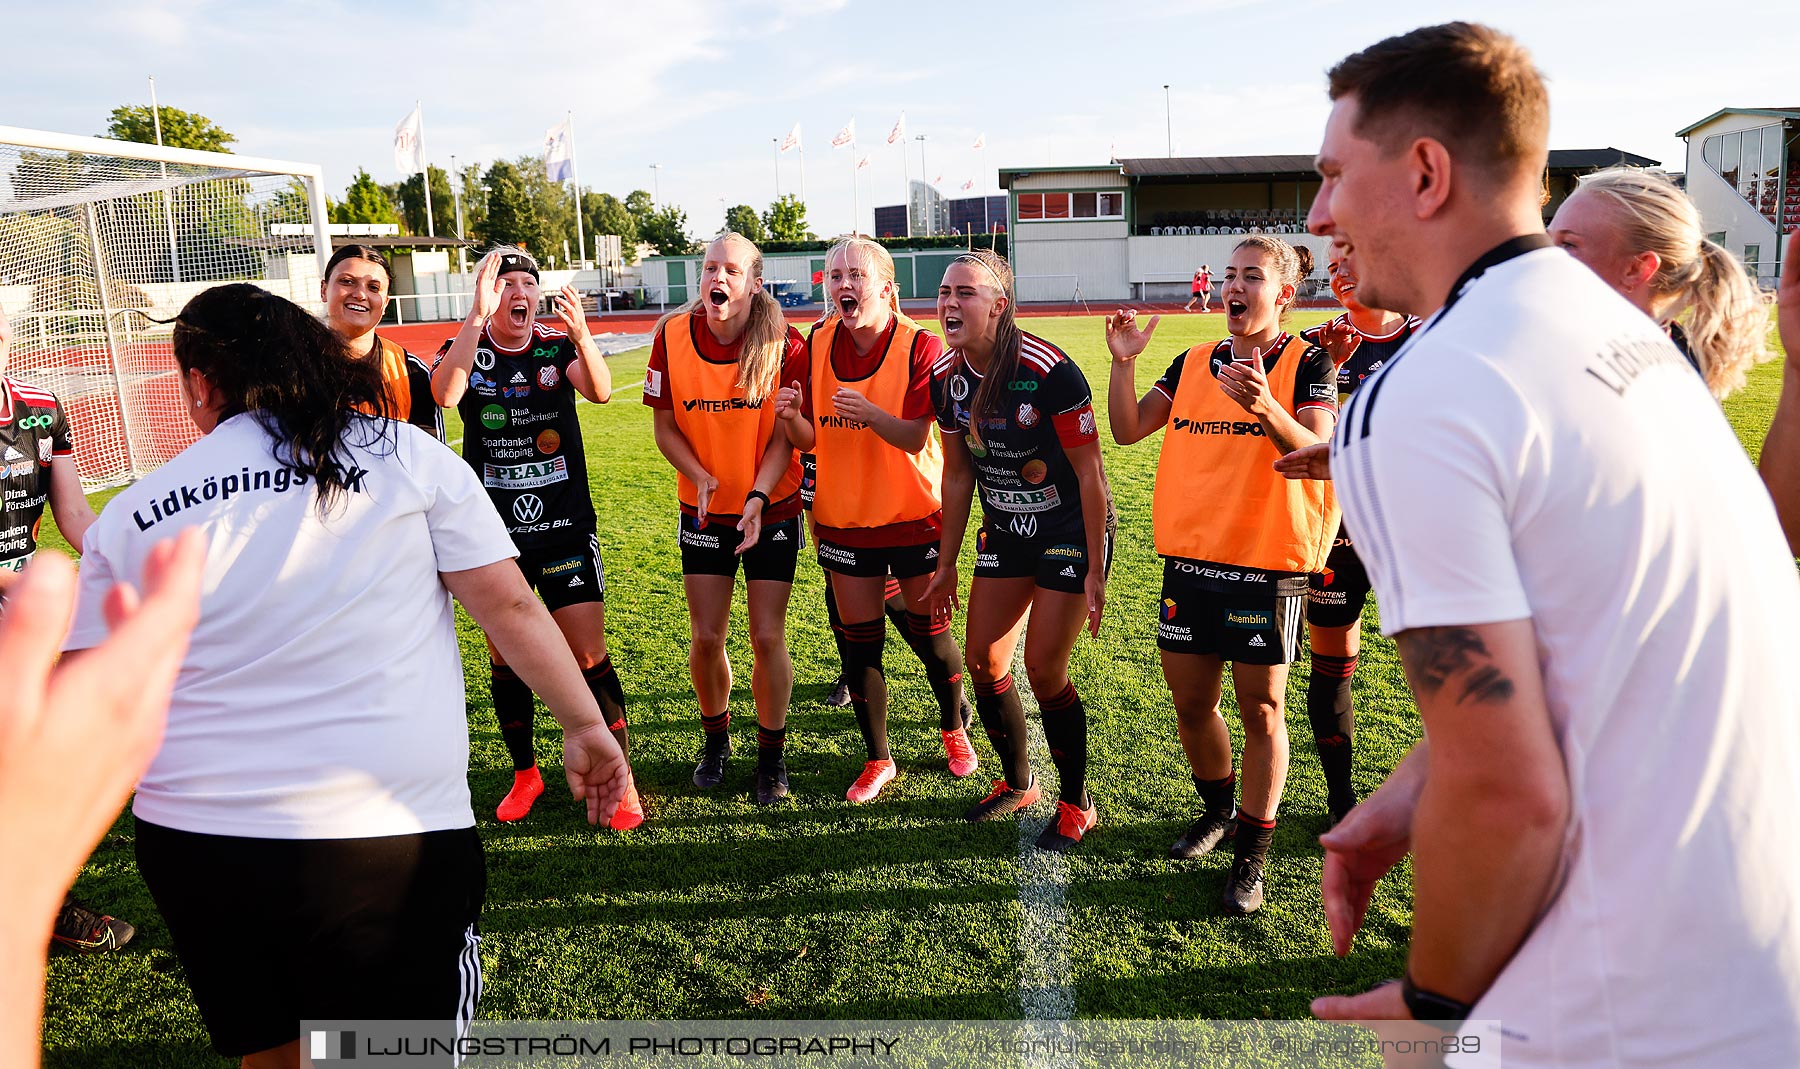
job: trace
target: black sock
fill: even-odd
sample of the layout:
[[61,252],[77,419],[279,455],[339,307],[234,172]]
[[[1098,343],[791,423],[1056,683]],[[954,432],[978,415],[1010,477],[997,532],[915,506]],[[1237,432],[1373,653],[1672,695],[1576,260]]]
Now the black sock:
[[583,676],[608,722],[609,729],[627,758],[630,754],[629,735],[623,691],[612,660],[609,654],[596,665],[583,671]]
[[985,731],[999,758],[1005,779],[1010,787],[1022,790],[1029,786],[1028,732],[1024,712],[1012,678],[1010,674],[990,683],[976,680],[974,686],[976,692],[975,705]]
[[1229,816],[1233,809],[1235,798],[1235,772],[1221,779],[1213,780],[1202,779],[1198,776],[1193,777],[1197,792],[1202,801],[1206,815]]
[[758,754],[759,764],[765,766],[779,762],[784,758],[786,728],[772,729],[759,725],[757,732]]
[[711,750],[718,748],[729,748],[730,744],[729,731],[730,715],[729,708],[716,715],[700,714],[706,749]]
[[835,597],[831,575],[827,571],[824,596],[829,626],[836,646],[840,667],[839,679],[847,679],[850,657],[847,640],[844,633],[844,623]]
[[1237,816],[1238,823],[1234,843],[1234,861],[1252,860],[1259,864],[1265,860],[1271,844],[1277,821],[1273,819],[1263,819],[1249,815],[1240,809]]
[[532,725],[534,703],[532,691],[509,666],[490,662],[490,691],[495,714],[503,740],[510,754],[515,771],[523,771],[536,766]]
[[885,581],[884,592],[884,614],[903,635],[905,633],[906,603],[899,581],[890,575]]
[[1352,681],[1357,661],[1356,657],[1335,657],[1314,652],[1311,657],[1311,669],[1307,693],[1308,713],[1327,787],[1328,802],[1334,811],[1355,805],[1355,792],[1352,783],[1354,715],[1352,696]]
[[940,711],[940,730],[953,731],[967,726],[962,719],[963,697],[962,690],[963,666],[962,653],[951,630],[951,620],[935,621],[928,615],[903,612],[900,632],[923,666]]
[[887,738],[888,693],[882,663],[887,621],[878,618],[872,621],[844,625],[845,680],[850,692],[852,705],[870,760],[891,760]]
[[1085,781],[1088,759],[1087,721],[1084,708],[1071,681],[1057,694],[1039,700],[1044,733],[1052,759],[1059,772],[1059,800],[1086,809]]

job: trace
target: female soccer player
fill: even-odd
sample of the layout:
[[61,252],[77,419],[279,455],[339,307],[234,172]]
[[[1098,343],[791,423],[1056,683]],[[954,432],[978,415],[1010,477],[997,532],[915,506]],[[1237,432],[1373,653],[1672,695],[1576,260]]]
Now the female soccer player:
[[[1311,650],[1307,710],[1326,783],[1330,826],[1335,826],[1358,801],[1352,784],[1354,715],[1351,684],[1359,655],[1361,615],[1372,586],[1346,528],[1340,523],[1323,572],[1309,574],[1307,617]],[[1335,241],[1328,252],[1327,271],[1331,290],[1347,311],[1336,319],[1301,332],[1301,338],[1326,350],[1336,368],[1339,404],[1397,353],[1417,326],[1417,321],[1398,313],[1365,307],[1355,297],[1358,282],[1350,248]]]
[[977,711],[1001,761],[1003,776],[964,817],[977,822],[1010,816],[1042,796],[1029,763],[1027,723],[1009,668],[1026,613],[1024,664],[1042,715],[1044,734],[1060,777],[1056,815],[1037,840],[1038,847],[1060,851],[1072,848],[1097,822],[1097,811],[1086,789],[1087,725],[1085,710],[1068,674],[1070,654],[1084,624],[1096,634],[1102,618],[1114,523],[1088,384],[1078,367],[1059,349],[1017,327],[1014,315],[1013,274],[1005,260],[988,250],[976,250],[954,259],[940,283],[937,312],[950,348],[934,369],[933,398],[944,443],[943,519],[938,566],[927,589],[935,618],[945,621],[958,605],[957,563],[975,490],[979,487],[982,509],[964,645]]
[[[592,822],[610,815],[629,788],[630,771],[553,620],[530,594],[512,559],[517,550],[475,476],[439,443],[411,426],[360,414],[379,404],[384,386],[376,367],[350,359],[340,338],[298,306],[247,283],[214,287],[189,300],[174,324],[172,348],[200,440],[115,498],[86,534],[77,610],[64,646],[78,667],[105,653],[109,618],[120,615],[115,583],[153,590],[169,563],[167,538],[196,530],[206,545],[199,621],[175,680],[165,736],[133,799],[138,867],[162,915],[216,1050],[253,1066],[298,1065],[298,1023],[304,1019],[453,1020],[459,1032],[476,1012],[480,983],[478,922],[487,878],[468,790],[468,727],[451,594],[459,600],[564,726],[564,772]],[[254,903],[254,933],[245,933],[245,903]]]
[[840,616],[847,681],[868,754],[864,769],[845,794],[853,802],[870,802],[896,774],[887,736],[888,695],[883,667],[888,583],[897,582],[905,603],[904,633],[920,658],[939,704],[941,734],[952,774],[965,777],[979,767],[961,715],[962,656],[946,619],[933,619],[925,594],[938,559],[942,522],[942,451],[932,432],[931,374],[942,353],[942,341],[900,312],[892,257],[878,242],[854,236],[839,241],[826,253],[826,288],[832,308],[808,339],[810,374],[800,389],[785,386],[777,395],[776,412],[792,442],[815,455],[816,477],[812,506],[818,555]]
[[657,324],[643,392],[643,402],[653,408],[656,445],[676,470],[680,509],[678,533],[691,628],[690,671],[700,709],[704,740],[692,782],[705,789],[721,784],[732,748],[728,731],[732,671],[725,651],[737,568],[743,565],[753,655],[752,688],[758,723],[758,763],[754,797],[759,804],[771,804],[789,793],[784,749],[793,667],[785,639],[786,615],[803,534],[800,518],[800,462],[782,422],[775,416],[775,394],[780,384],[800,382],[806,375],[804,338],[785,322],[779,303],[763,287],[761,252],[747,238],[731,232],[714,240],[706,250],[697,299],[667,315]]
[[[604,577],[575,396],[603,404],[611,395],[611,375],[589,332],[578,294],[568,285],[553,297],[562,330],[536,321],[540,276],[535,260],[517,248],[501,247],[485,255],[476,270],[474,305],[456,336],[442,351],[433,373],[433,392],[439,405],[457,406],[464,422],[464,457],[477,473],[519,550],[518,564],[529,584],[542,594],[623,752],[630,753],[623,691],[605,643]],[[496,717],[514,765],[514,785],[495,813],[501,822],[522,819],[545,789],[534,758],[532,690],[490,641],[490,686]],[[642,807],[634,791],[614,816],[611,827],[622,831],[643,823]]]
[[[1115,441],[1129,446],[1166,425],[1153,502],[1156,546],[1165,563],[1158,635],[1163,671],[1171,690],[1180,735],[1205,812],[1170,849],[1175,858],[1199,857],[1234,835],[1236,856],[1223,898],[1229,912],[1256,911],[1263,902],[1263,873],[1289,760],[1283,705],[1288,663],[1297,656],[1301,610],[1309,573],[1322,569],[1339,517],[1327,484],[1287,481],[1271,469],[1275,458],[1327,439],[1335,421],[1336,371],[1325,351],[1281,330],[1281,318],[1312,266],[1310,251],[1261,234],[1239,242],[1226,269],[1223,289],[1229,338],[1178,355],[1160,380],[1141,399],[1135,394],[1135,367],[1160,317],[1139,328],[1130,309],[1108,317],[1107,338],[1113,361],[1109,391],[1109,420]],[[1243,799],[1232,821],[1235,782],[1230,736],[1220,713],[1224,664],[1229,660],[1245,736]]]
[[1710,391],[1721,400],[1743,385],[1749,367],[1769,359],[1767,309],[1737,257],[1704,237],[1698,212],[1687,195],[1662,176],[1631,168],[1613,168],[1589,174],[1558,210],[1550,226],[1550,237],[1663,327],[1702,375]]
[[431,369],[412,353],[375,333],[388,305],[392,279],[389,263],[380,252],[366,245],[351,244],[339,248],[329,260],[321,288],[328,326],[344,340],[352,357],[375,364],[383,375],[386,406],[383,414],[413,424],[442,439],[444,435],[441,411],[431,391]]
[[1209,266],[1204,264],[1196,272],[1191,284],[1191,297],[1184,310],[1190,312],[1194,310],[1194,306],[1197,301],[1202,312],[1206,312],[1209,306],[1212,280]]

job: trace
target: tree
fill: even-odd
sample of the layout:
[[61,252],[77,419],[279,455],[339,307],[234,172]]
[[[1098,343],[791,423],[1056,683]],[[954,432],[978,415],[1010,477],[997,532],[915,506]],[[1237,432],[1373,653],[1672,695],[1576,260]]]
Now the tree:
[[797,197],[791,194],[785,194],[770,204],[769,210],[762,217],[770,239],[776,241],[795,241],[806,240],[810,235],[805,215],[806,209],[804,203]]
[[660,255],[681,255],[698,251],[697,243],[690,238],[686,231],[687,219],[684,211],[672,204],[663,206],[652,213],[640,226],[639,238],[656,248]]
[[[454,197],[447,173],[441,167],[429,166],[432,222],[436,236],[452,236],[456,233]],[[414,235],[427,234],[422,176],[416,172],[398,185],[398,198],[407,232]]]
[[[487,198],[480,164],[467,164],[462,167],[456,181],[461,195],[464,220],[464,234],[472,236],[480,231],[486,217]],[[453,198],[452,207],[454,211],[455,202]]]
[[726,211],[724,226],[720,233],[729,231],[738,233],[754,242],[761,243],[768,239],[767,231],[762,220],[754,209],[748,205],[740,204],[730,208]]
[[651,194],[647,191],[639,189],[628,194],[624,201],[624,206],[641,228],[644,223],[654,212]]
[[485,217],[476,235],[483,246],[503,244],[517,245],[539,255],[549,252],[549,241],[536,204],[529,195],[524,177],[513,163],[502,160],[494,163],[483,177],[483,184],[489,187]]
[[333,208],[332,221],[338,223],[381,223],[398,224],[400,220],[394,205],[381,185],[375,182],[365,170],[359,169],[354,179],[346,190],[344,200]]
[[[157,110],[161,123],[162,142],[166,147],[222,152],[238,139],[204,116],[168,106],[159,106]],[[145,144],[156,144],[155,119],[148,105],[127,105],[112,109],[104,137]]]
[[616,235],[620,237],[625,262],[635,262],[638,237],[637,222],[622,200],[610,194],[588,192],[583,195],[583,218],[589,235]]

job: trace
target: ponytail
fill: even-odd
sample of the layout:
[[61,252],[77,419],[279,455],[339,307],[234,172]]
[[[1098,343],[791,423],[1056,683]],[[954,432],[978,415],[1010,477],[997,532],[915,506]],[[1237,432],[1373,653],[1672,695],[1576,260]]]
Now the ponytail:
[[385,412],[385,384],[375,363],[351,359],[345,342],[325,324],[290,301],[248,283],[215,286],[193,297],[175,319],[172,340],[175,359],[183,373],[198,369],[221,395],[221,419],[248,412],[276,442],[275,459],[315,478],[321,514],[329,511],[348,489],[348,474],[352,467],[348,444],[368,445],[392,432],[388,425],[371,423],[366,439],[350,444],[346,440],[359,410]]
[[982,421],[999,409],[999,396],[1006,383],[1016,379],[1021,350],[1021,331],[1016,323],[1015,277],[1006,260],[990,249],[981,247],[957,256],[951,263],[974,263],[988,271],[1007,302],[996,326],[994,346],[989,366],[971,401],[971,421],[969,434],[977,445],[982,445],[981,432]]
[[1684,326],[1690,349],[1713,396],[1721,400],[1744,385],[1749,368],[1770,358],[1767,342],[1767,313],[1740,262],[1726,249],[1709,240],[1702,240],[1692,282],[1684,289],[1687,296]]

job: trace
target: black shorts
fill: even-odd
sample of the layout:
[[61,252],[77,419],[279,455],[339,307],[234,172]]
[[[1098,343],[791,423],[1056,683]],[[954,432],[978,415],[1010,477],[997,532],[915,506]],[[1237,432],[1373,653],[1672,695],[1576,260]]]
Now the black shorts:
[[1226,661],[1269,666],[1291,663],[1298,656],[1304,594],[1280,595],[1269,593],[1230,593],[1204,588],[1176,572],[1172,561],[1166,561],[1162,592],[1158,608],[1158,648],[1173,653],[1217,656]]
[[596,535],[589,533],[585,543],[572,542],[520,551],[518,564],[527,582],[540,594],[551,612],[576,604],[604,602],[605,576]]
[[175,830],[137,820],[136,863],[165,921],[215,1050],[234,1059],[299,1039],[302,1020],[410,1020],[452,1022],[460,1032],[474,1016],[481,992],[478,922],[486,888],[484,857],[475,828],[360,839],[286,840],[209,835]]
[[798,557],[804,543],[805,529],[798,516],[762,526],[758,543],[740,557],[736,551],[743,537],[733,523],[709,522],[704,528],[698,527],[694,517],[683,512],[678,524],[683,574],[735,576],[741,561],[746,580],[793,583]]
[[[989,578],[1034,577],[1038,588],[1076,594],[1083,593],[1089,564],[1084,532],[1078,528],[1069,534],[1067,541],[1055,541],[1047,538],[1027,539],[1016,536],[1005,530],[984,525],[977,533],[977,551],[974,576]],[[1114,530],[1110,523],[1103,539],[1103,575],[1110,574]]]
[[1365,567],[1346,532],[1341,529],[1327,559],[1326,573],[1310,576],[1307,596],[1307,622],[1313,626],[1333,628],[1354,625],[1360,618],[1371,590],[1371,584]]
[[875,547],[848,546],[819,537],[817,548],[818,557],[822,567],[828,571],[852,577],[879,577],[891,574],[898,580],[934,573],[939,557],[937,541],[909,546]]

